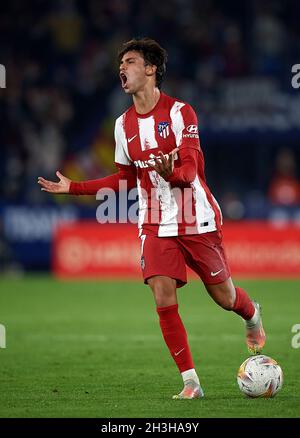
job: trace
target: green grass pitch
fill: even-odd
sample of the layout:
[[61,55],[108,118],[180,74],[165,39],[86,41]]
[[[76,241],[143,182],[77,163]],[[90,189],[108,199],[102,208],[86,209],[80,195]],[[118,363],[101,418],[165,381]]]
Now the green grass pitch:
[[243,322],[235,314],[223,310],[215,305],[205,292],[201,282],[192,282],[178,292],[181,315],[188,331],[193,356],[205,393],[205,399],[188,401],[172,401],[171,396],[182,389],[182,381],[162,339],[151,291],[140,282],[78,282],[60,282],[49,277],[40,276],[17,279],[0,278],[0,323],[6,326],[7,347],[0,350],[0,417],[95,417],[99,418],[138,417],[192,418],[211,417],[299,417],[300,395],[300,349],[294,349],[291,345],[293,324],[300,323],[300,282],[295,280],[275,281],[264,280],[235,282],[247,290],[250,296],[260,301],[263,307],[264,324],[268,337],[264,352],[278,361],[283,368],[285,380],[282,390],[272,399],[247,399],[240,393],[236,381],[236,374],[239,366],[248,356],[245,344]]

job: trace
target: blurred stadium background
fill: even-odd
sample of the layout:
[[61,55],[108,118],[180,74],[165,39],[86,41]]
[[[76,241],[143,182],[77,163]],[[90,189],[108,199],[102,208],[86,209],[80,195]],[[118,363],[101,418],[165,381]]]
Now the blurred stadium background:
[[114,121],[130,103],[120,88],[116,58],[117,51],[123,42],[135,36],[152,35],[169,51],[168,71],[164,91],[192,103],[198,113],[202,145],[205,154],[207,180],[222,207],[225,219],[279,221],[300,224],[300,94],[291,85],[291,68],[300,57],[298,20],[300,7],[297,1],[240,2],[175,0],[163,2],[151,1],[144,4],[134,1],[81,1],[65,0],[49,2],[39,0],[27,2],[13,0],[1,6],[1,63],[6,66],[7,88],[1,90],[0,108],[1,114],[1,204],[0,208],[1,238],[1,269],[6,271],[47,270],[50,266],[50,249],[55,225],[61,221],[75,222],[81,219],[95,219],[96,200],[91,197],[68,198],[45,196],[36,183],[38,175],[54,179],[57,168],[74,180],[98,178],[114,171],[114,148],[113,131]]
[[[6,67],[6,88],[0,89],[0,141],[1,149],[0,172],[0,258],[2,309],[0,321],[17,336],[26,328],[31,333],[53,331],[53,325],[62,318],[62,309],[75,289],[77,305],[70,327],[61,325],[56,340],[71,327],[76,334],[77,321],[88,321],[90,308],[80,320],[79,289],[95,299],[94,292],[120,291],[123,284],[130,299],[140,304],[138,286],[132,283],[62,283],[50,277],[54,268],[56,276],[74,279],[92,277],[139,278],[138,241],[135,226],[118,225],[104,226],[96,223],[96,210],[99,204],[93,197],[55,197],[41,192],[36,182],[39,175],[53,180],[57,169],[74,180],[99,178],[114,172],[114,121],[130,103],[120,88],[116,52],[123,42],[137,36],[149,36],[159,41],[169,54],[164,91],[192,104],[198,115],[208,183],[221,205],[225,220],[225,239],[234,274],[255,278],[252,287],[262,298],[266,283],[259,277],[278,278],[268,285],[275,294],[274,308],[279,309],[280,297],[289,290],[291,317],[285,320],[285,337],[280,355],[273,346],[272,354],[283,358],[290,347],[290,326],[298,322],[295,308],[299,305],[300,271],[300,90],[292,87],[292,66],[300,62],[300,4],[297,0],[271,1],[172,0],[140,2],[136,0],[79,0],[29,1],[11,0],[0,5],[1,53],[0,63]],[[12,401],[12,411],[5,410],[3,415],[44,414],[49,411],[32,411],[19,404],[16,410]],[[52,322],[44,307],[53,297],[62,305]],[[41,339],[33,336],[23,340],[28,347]],[[22,315],[21,302],[29,312],[16,323],[16,317]],[[99,331],[95,314],[94,323],[87,333]],[[98,349],[97,339],[89,339],[86,333],[86,342],[96,342],[89,350]],[[10,362],[15,364],[15,353],[7,347]],[[126,415],[126,399],[123,411],[113,410],[114,415]],[[87,408],[79,415],[98,415]],[[279,281],[283,278],[294,277],[294,282]],[[111,314],[113,319],[114,308],[102,310]],[[32,398],[37,408],[41,398]],[[128,214],[123,212],[119,215],[122,222]],[[57,388],[48,375],[53,392]],[[74,416],[75,408],[64,414]],[[56,291],[63,291],[61,301]],[[152,413],[141,409],[141,415]],[[264,297],[272,305],[272,297]],[[113,404],[101,413],[108,413]],[[270,325],[273,313],[269,310]],[[283,411],[280,404],[277,416]],[[39,319],[36,312],[46,317]],[[166,357],[165,366],[171,366]]]

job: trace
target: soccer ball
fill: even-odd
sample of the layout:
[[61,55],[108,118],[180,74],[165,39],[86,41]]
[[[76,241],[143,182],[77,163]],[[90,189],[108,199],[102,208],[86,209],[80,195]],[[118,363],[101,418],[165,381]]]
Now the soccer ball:
[[283,373],[281,368],[275,360],[265,355],[258,355],[256,356],[251,356],[242,363],[238,371],[237,380],[240,390],[246,395],[253,398],[260,397],[269,398],[275,396],[281,388],[283,383]]

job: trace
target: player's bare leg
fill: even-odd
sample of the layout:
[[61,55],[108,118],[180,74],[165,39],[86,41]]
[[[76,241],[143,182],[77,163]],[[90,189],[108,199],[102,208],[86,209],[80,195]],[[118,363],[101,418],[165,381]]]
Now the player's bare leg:
[[184,384],[183,390],[172,398],[176,399],[193,399],[203,397],[203,392],[197,374],[195,370],[185,329],[178,312],[177,296],[176,289],[176,280],[163,276],[154,276],[147,280],[152,290],[156,304],[160,325],[164,339],[175,362],[182,376]]
[[233,311],[239,315],[245,320],[246,332],[246,341],[250,354],[256,354],[260,353],[265,344],[266,338],[262,323],[261,308],[259,304],[251,300],[245,291],[239,287],[235,288],[231,278],[229,278],[225,281],[218,284],[205,284],[207,291],[216,303],[226,310]]
[[153,276],[147,280],[148,283],[153,293],[156,305],[159,308],[168,306],[177,305],[176,280],[165,276]]

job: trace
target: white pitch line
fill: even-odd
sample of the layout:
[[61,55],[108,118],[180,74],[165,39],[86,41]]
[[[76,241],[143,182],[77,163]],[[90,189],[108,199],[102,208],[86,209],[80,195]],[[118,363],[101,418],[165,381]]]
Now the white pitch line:
[[[162,341],[162,336],[149,334],[149,335],[144,334],[134,335],[112,335],[90,334],[25,334],[19,337],[31,341],[47,340],[56,341],[76,341],[80,340],[82,342],[86,341],[99,342],[124,341],[136,342],[145,341]],[[190,335],[188,340],[195,341],[216,340],[220,339],[224,341],[239,341],[243,338],[243,334],[226,334],[216,334]],[[269,335],[268,338],[281,339],[288,339],[288,336],[282,335]]]

